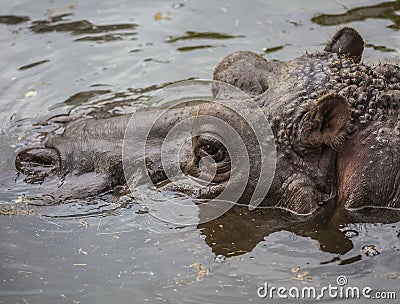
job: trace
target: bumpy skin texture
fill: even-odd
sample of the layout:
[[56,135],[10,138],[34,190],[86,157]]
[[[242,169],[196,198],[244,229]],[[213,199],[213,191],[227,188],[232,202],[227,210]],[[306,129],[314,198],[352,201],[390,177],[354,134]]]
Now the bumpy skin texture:
[[[276,171],[270,190],[261,205],[286,209],[299,214],[310,214],[329,201],[350,209],[369,207],[385,207],[396,208],[400,207],[399,178],[400,161],[399,124],[400,67],[387,64],[371,66],[360,63],[364,44],[362,37],[353,28],[343,28],[334,35],[323,51],[304,55],[287,62],[269,62],[259,55],[246,51],[236,52],[224,58],[215,69],[214,79],[236,86],[251,95],[267,116],[274,132],[277,149]],[[50,168],[66,178],[73,185],[60,191],[67,197],[76,197],[95,194],[124,183],[121,161],[121,142],[124,130],[130,117],[127,115],[103,120],[83,119],[66,125],[66,131],[60,135],[50,135],[44,142],[43,147],[23,151],[17,156],[16,165],[19,170],[31,176],[47,176]],[[242,123],[229,114],[227,108],[204,106],[177,110],[154,127],[150,137],[155,147],[180,119],[190,117],[195,121],[196,115],[200,113],[221,118],[238,130],[242,130]],[[224,148],[202,136],[194,138],[186,159],[182,160],[182,168],[187,174],[198,176],[201,156],[207,151],[213,157]],[[244,131],[246,144],[250,150],[251,159],[250,178],[240,202],[246,204],[258,181],[257,145],[251,133]],[[189,194],[198,197],[212,198],[221,191],[230,177],[227,157],[217,161],[224,169],[214,178],[216,185]],[[159,151],[155,148],[148,154],[150,176],[154,182],[164,179],[163,169],[159,163]],[[214,99],[236,98],[228,89],[216,85],[213,89]],[[84,175],[93,182],[87,187],[73,181]],[[143,124],[151,120],[143,114]],[[236,102],[246,104],[245,99]],[[80,191],[91,187],[87,192]],[[189,193],[183,189],[175,189]]]
[[[367,207],[379,207],[400,208],[400,178],[399,174],[400,164],[399,114],[400,92],[400,68],[394,65],[384,64],[370,66],[360,63],[363,47],[363,39],[353,28],[344,28],[335,34],[322,53],[307,54],[286,63],[262,63],[246,52],[235,53],[226,57],[213,74],[220,80],[229,82],[251,93],[256,91],[261,92],[256,98],[268,114],[274,131],[279,152],[276,175],[271,193],[285,192],[277,205],[302,212],[313,209],[317,199],[313,195],[327,195],[331,186],[333,196],[337,194],[337,203],[349,209],[357,209]],[[312,117],[312,109],[317,100],[326,95],[336,96],[338,102],[330,112],[321,116],[322,120],[334,115],[330,123],[324,122],[319,126],[327,125],[325,134],[313,134],[312,125],[316,122],[307,123],[307,118]],[[233,67],[236,63],[253,61],[255,72],[251,81],[244,84],[237,80],[239,75],[231,75],[242,69],[235,66],[228,71],[226,60],[230,61]],[[286,178],[293,190],[284,191],[286,180],[281,185],[277,180]],[[270,88],[264,92],[260,91],[258,83]],[[323,165],[323,161],[330,162],[337,157],[335,164]],[[270,66],[264,69],[264,74],[256,67]],[[333,157],[330,147],[339,153]],[[337,173],[330,177],[331,170]]]

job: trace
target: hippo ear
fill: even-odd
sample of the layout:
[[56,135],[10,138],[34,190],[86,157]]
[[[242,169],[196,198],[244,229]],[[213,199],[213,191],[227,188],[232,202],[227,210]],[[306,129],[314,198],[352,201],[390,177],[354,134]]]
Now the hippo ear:
[[335,94],[330,94],[324,96],[316,101],[310,108],[303,118],[300,128],[299,139],[298,139],[302,147],[319,147],[322,145],[328,145],[336,149],[343,141],[346,135],[350,119],[350,111],[347,99],[342,96]]
[[336,53],[341,55],[345,55],[351,58],[356,62],[360,62],[361,58],[364,48],[364,43],[363,39],[359,33],[354,29],[349,27],[345,27],[335,33],[335,34],[327,45],[324,50],[329,52]]

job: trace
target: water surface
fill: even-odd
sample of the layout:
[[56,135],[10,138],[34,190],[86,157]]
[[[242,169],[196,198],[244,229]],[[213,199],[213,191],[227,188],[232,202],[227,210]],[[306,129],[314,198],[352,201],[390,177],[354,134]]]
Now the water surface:
[[[227,303],[268,302],[257,298],[257,288],[266,282],[276,286],[325,286],[336,283],[337,276],[346,275],[350,286],[369,286],[376,290],[393,290],[400,298],[399,281],[400,223],[395,220],[364,222],[345,218],[333,221],[323,219],[292,223],[278,212],[267,214],[249,214],[245,209],[230,213],[212,222],[198,226],[179,227],[160,221],[129,196],[114,200],[107,196],[55,206],[33,207],[24,197],[33,187],[19,180],[13,164],[16,153],[29,141],[39,140],[37,130],[43,130],[42,121],[57,114],[89,115],[106,117],[146,107],[149,95],[170,83],[191,78],[211,78],[214,67],[226,55],[237,50],[250,50],[264,54],[268,60],[287,60],[321,48],[338,27],[345,25],[355,26],[367,41],[363,61],[373,64],[380,62],[398,63],[400,56],[400,6],[398,1],[387,2],[350,0],[346,2],[328,1],[135,1],[34,1],[18,0],[3,3],[0,15],[0,44],[1,48],[0,101],[0,200],[2,213],[20,214],[0,216],[0,303]],[[373,254],[367,248],[375,248],[379,254]]]

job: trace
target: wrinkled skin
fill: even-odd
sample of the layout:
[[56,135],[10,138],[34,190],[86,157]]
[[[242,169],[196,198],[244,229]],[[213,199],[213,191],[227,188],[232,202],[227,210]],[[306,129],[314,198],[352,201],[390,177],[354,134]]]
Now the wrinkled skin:
[[[215,78],[231,83],[253,94],[262,106],[267,108],[279,151],[276,174],[271,190],[266,198],[270,202],[277,198],[281,199],[276,205],[301,213],[313,210],[327,198],[333,198],[337,206],[353,210],[367,207],[396,209],[400,207],[399,178],[400,128],[399,119],[400,85],[400,68],[394,65],[384,64],[369,66],[360,63],[364,44],[362,37],[352,28],[344,28],[335,34],[322,52],[305,55],[286,63],[265,63],[264,68],[258,59],[251,82],[238,78],[239,73],[248,76],[245,64],[234,66],[223,61],[240,62],[236,58],[242,56],[254,56],[239,52],[226,57],[216,69]],[[285,187],[285,181],[289,181],[289,186]],[[225,64],[229,67],[220,69]],[[249,59],[243,59],[247,64]],[[330,175],[335,170],[335,176]]]
[[[399,175],[400,155],[398,115],[400,70],[398,66],[389,65],[369,66],[360,63],[364,44],[362,37],[352,28],[343,28],[334,35],[323,51],[305,55],[287,62],[269,62],[253,52],[236,52],[224,58],[215,69],[214,79],[237,87],[249,94],[262,109],[269,121],[274,133],[277,157],[275,174],[269,191],[263,201],[262,206],[283,208],[298,214],[310,214],[327,204],[348,208],[379,207],[400,208]],[[63,178],[63,184],[57,192],[57,198],[75,198],[95,195],[125,183],[121,152],[125,130],[131,115],[125,115],[107,119],[94,119],[82,118],[65,124],[65,130],[61,135],[49,134],[41,146],[21,151],[16,158],[16,168],[28,176],[27,181],[40,182],[56,173]],[[192,119],[193,129],[205,127],[195,121],[199,114],[215,117],[227,122],[240,134],[247,146],[250,159],[250,176],[239,202],[246,204],[254,191],[260,172],[260,151],[253,133],[244,120],[240,120],[223,105],[224,100],[236,98],[234,94],[224,87],[214,86],[213,95],[221,104],[211,106],[207,104],[194,107],[173,110],[152,128],[146,152],[146,162],[151,180],[156,183],[165,180],[164,168],[160,164],[160,144],[174,125],[185,118]],[[192,176],[201,176],[200,163],[203,156],[213,157],[216,164],[216,174],[209,186],[193,191],[183,188],[174,189],[199,198],[212,198],[222,191],[228,183],[241,183],[241,170],[230,166],[233,156],[226,153],[224,144],[204,135],[195,135],[180,160],[183,171]],[[135,119],[144,126],[152,122],[157,115],[156,111],[139,113]],[[206,131],[218,135],[218,127],[210,125]],[[235,100],[239,105],[246,106],[247,100]]]
[[351,135],[345,143],[339,153],[338,171],[339,177],[339,201],[343,203],[346,208],[352,210],[359,210],[367,207],[396,209],[400,207],[400,128],[398,117],[392,117],[379,121],[375,121],[371,123],[365,128],[358,132]]

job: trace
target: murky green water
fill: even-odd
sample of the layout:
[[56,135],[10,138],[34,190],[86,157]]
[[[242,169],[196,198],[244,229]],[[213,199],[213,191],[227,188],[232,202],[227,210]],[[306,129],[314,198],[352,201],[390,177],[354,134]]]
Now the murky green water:
[[396,291],[399,299],[400,253],[399,222],[389,220],[366,223],[345,219],[290,223],[278,213],[250,216],[246,213],[230,213],[212,222],[199,226],[179,227],[159,221],[128,197],[117,200],[104,197],[57,206],[34,207],[28,204],[22,195],[31,192],[31,186],[18,179],[14,166],[15,155],[28,139],[35,140],[41,121],[58,114],[89,114],[102,117],[129,112],[146,105],[149,94],[169,83],[190,78],[211,78],[214,66],[226,55],[237,50],[250,50],[264,54],[269,60],[288,60],[308,51],[320,49],[340,24],[348,24],[357,28],[365,38],[367,45],[363,60],[370,63],[386,62],[395,63],[400,60],[400,2],[358,1],[130,1],[18,1],[3,1],[0,16],[0,105],[0,201],[3,213],[15,207],[24,214],[0,217],[0,303],[223,303],[272,302],[272,299],[257,299],[257,288],[267,282],[274,286],[294,287],[313,286],[317,288],[336,283],[337,276],[346,275],[349,286],[369,286],[374,290]]

